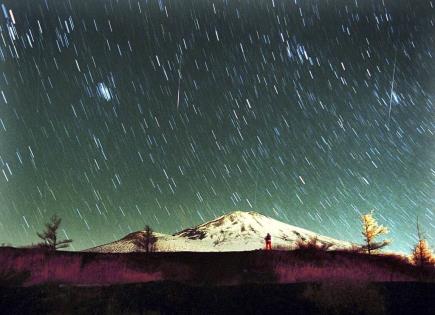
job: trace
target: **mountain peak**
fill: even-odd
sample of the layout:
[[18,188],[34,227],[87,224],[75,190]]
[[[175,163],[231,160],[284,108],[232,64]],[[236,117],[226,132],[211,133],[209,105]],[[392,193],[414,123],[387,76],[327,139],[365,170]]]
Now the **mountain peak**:
[[211,222],[224,219],[223,220],[227,219],[231,221],[239,220],[243,220],[257,218],[265,218],[265,216],[257,212],[253,211],[245,211],[237,210],[223,215],[211,221],[204,223],[206,224]]
[[267,218],[256,211],[242,211],[238,210],[226,214],[219,217],[210,221],[206,222],[194,227],[186,229],[174,234],[174,236],[186,237],[186,238],[194,240],[200,240],[205,238],[211,234],[220,233],[230,230],[240,230],[241,232],[246,231],[245,224],[249,225],[249,222],[257,221],[261,218]]
[[[155,233],[157,240],[157,246],[160,251],[235,251],[254,250],[263,248],[264,244],[264,237],[269,233],[272,237],[273,246],[277,248],[291,248],[296,240],[300,239],[305,240],[315,237],[321,242],[332,244],[336,247],[350,247],[350,243],[341,241],[324,236],[319,235],[311,231],[284,223],[277,220],[254,211],[242,211],[238,210],[223,215],[212,220],[190,228],[185,229],[172,235],[167,235]],[[140,231],[131,233],[119,241],[96,247],[90,251],[112,251],[123,252],[136,251],[138,250],[135,244],[135,239],[141,236],[144,231]]]
[[255,211],[245,211],[237,210],[232,212],[231,212],[224,215],[222,216],[240,216],[244,217],[249,216],[263,216],[263,215]]
[[237,210],[223,215],[212,220],[199,225],[196,228],[208,226],[218,226],[225,223],[231,222],[232,224],[236,224],[236,222],[242,223],[247,221],[254,220],[258,221],[259,220],[265,219],[269,218],[257,212],[253,211],[243,211]]

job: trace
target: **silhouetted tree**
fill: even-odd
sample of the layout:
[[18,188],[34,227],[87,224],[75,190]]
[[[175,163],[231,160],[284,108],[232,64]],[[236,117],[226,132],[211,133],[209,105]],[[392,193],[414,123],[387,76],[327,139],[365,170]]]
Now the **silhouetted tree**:
[[136,246],[137,246],[148,253],[153,251],[157,240],[155,236],[153,231],[149,225],[146,225],[144,230],[141,236],[137,239],[135,241]]
[[387,228],[383,226],[378,224],[376,220],[373,216],[373,210],[369,213],[361,216],[361,219],[363,227],[362,234],[364,238],[365,243],[361,248],[369,254],[373,253],[372,252],[384,247],[391,242],[388,240],[384,240],[381,242],[375,242],[375,238],[383,234],[387,234],[389,232]]
[[68,247],[72,240],[70,239],[58,240],[57,231],[61,223],[61,219],[57,215],[53,215],[48,223],[45,224],[45,230],[41,233],[37,233],[38,237],[44,241],[39,243],[39,247],[44,248],[50,250],[55,250]]
[[413,251],[411,255],[411,262],[415,265],[424,268],[424,267],[433,266],[435,263],[435,257],[431,250],[420,229],[419,223],[418,220],[418,216],[417,218],[417,228],[418,242],[414,247]]

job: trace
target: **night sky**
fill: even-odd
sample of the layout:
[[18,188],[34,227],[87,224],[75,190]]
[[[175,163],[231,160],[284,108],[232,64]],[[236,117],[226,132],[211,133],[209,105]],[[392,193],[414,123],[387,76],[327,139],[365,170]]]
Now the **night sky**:
[[393,242],[387,249],[408,252],[416,239],[415,222],[417,214],[429,243],[435,240],[435,124],[433,109],[435,90],[435,2],[427,0],[278,1],[256,0],[230,1],[80,0],[0,0],[0,243],[23,245],[38,242],[36,234],[55,212],[63,219],[60,234],[72,238],[76,250],[115,240],[148,224],[159,232],[172,233],[235,210],[256,211],[287,223],[340,239],[361,242],[360,214],[375,209],[375,218],[390,229]]

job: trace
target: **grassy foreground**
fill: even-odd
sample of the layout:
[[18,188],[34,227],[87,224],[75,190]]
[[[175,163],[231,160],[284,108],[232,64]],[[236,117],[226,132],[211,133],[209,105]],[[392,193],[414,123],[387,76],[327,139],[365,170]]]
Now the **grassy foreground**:
[[0,314],[347,314],[435,314],[435,268],[421,269],[409,264],[403,257],[391,255],[370,255],[346,251],[326,251],[311,249],[288,251],[268,251],[205,253],[190,252],[109,254],[78,252],[52,252],[32,249],[0,248]]

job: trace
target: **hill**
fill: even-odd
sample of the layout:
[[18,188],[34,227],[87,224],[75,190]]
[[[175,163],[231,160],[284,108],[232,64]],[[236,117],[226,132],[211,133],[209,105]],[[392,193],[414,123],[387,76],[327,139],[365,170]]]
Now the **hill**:
[[[247,283],[288,283],[330,280],[383,281],[412,281],[420,279],[421,274],[415,267],[410,265],[401,256],[383,255],[379,256],[343,251],[300,250],[288,251],[213,252],[100,253],[88,252],[71,252],[61,251],[55,252],[37,249],[0,248],[0,275],[12,271],[16,273],[28,273],[28,278],[22,283],[29,285],[48,283],[63,283],[79,285],[104,285],[137,282],[162,281],[174,281],[197,285],[231,285]],[[433,272],[425,274],[425,279],[435,279]]]

